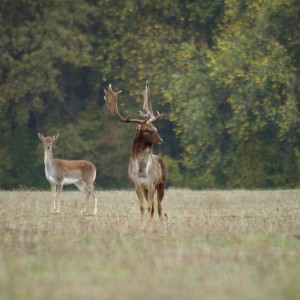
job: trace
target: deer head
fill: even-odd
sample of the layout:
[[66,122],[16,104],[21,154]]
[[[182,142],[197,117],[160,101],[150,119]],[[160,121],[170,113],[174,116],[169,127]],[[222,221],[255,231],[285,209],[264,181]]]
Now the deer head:
[[38,136],[43,143],[44,149],[47,150],[52,150],[52,147],[55,141],[58,139],[59,135],[59,134],[54,135],[56,136],[49,137],[45,137],[40,133],[38,133]]
[[104,97],[108,111],[115,117],[120,121],[126,123],[133,123],[137,124],[136,128],[137,134],[142,138],[145,143],[154,144],[160,144],[163,142],[162,138],[158,135],[156,127],[152,123],[159,119],[162,116],[158,111],[156,117],[153,112],[151,103],[150,98],[150,88],[148,82],[146,82],[146,87],[142,94],[144,99],[143,108],[144,112],[139,111],[139,116],[144,119],[134,119],[129,116],[125,118],[120,115],[117,102],[118,100],[118,95],[121,91],[117,92],[113,92],[111,84],[109,85]]

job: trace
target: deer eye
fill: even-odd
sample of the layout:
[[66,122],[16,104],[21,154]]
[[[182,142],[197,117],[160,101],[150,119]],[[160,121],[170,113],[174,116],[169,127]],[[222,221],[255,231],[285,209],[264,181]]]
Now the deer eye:
[[145,134],[149,134],[149,130],[147,129],[145,130],[144,131]]

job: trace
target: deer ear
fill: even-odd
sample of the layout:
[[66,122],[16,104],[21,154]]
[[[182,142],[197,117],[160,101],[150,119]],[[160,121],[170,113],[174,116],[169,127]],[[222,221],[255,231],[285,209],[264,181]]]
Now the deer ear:
[[53,141],[56,141],[58,139],[59,135],[58,132],[56,135],[52,137]]
[[44,140],[44,136],[40,133],[38,133],[38,135],[39,139],[43,141]]

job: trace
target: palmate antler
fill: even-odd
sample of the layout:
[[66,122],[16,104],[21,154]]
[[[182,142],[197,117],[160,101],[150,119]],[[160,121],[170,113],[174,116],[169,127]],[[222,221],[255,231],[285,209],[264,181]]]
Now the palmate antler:
[[121,91],[117,92],[113,92],[112,88],[111,84],[109,84],[107,92],[105,89],[105,95],[104,97],[108,111],[119,120],[122,122],[126,122],[131,123],[129,122],[140,124],[142,124],[146,122],[150,119],[150,115],[144,116],[145,118],[144,120],[134,119],[131,118],[131,116],[124,118],[121,116],[118,110],[118,106],[117,102],[118,98],[118,94],[122,92]]
[[121,116],[118,110],[118,106],[117,102],[118,98],[118,94],[122,91],[116,92],[115,93],[112,89],[111,83],[108,87],[108,91],[104,90],[105,91],[105,95],[104,97],[108,111],[119,120],[122,122],[130,122],[140,124],[147,123],[145,122],[151,123],[159,119],[162,115],[158,112],[157,111],[157,116],[154,116],[150,99],[150,88],[147,80],[145,89],[143,93],[142,94],[144,99],[143,110],[146,112],[144,113],[140,111],[140,116],[144,118],[143,120],[137,119],[133,119],[129,116],[125,118]]
[[157,116],[154,116],[153,110],[152,109],[152,105],[150,99],[150,87],[148,81],[146,81],[146,85],[145,89],[142,94],[144,99],[143,108],[143,109],[146,113],[146,114],[140,111],[140,116],[143,116],[150,115],[148,122],[152,122],[151,123],[159,119],[162,115],[157,111]]

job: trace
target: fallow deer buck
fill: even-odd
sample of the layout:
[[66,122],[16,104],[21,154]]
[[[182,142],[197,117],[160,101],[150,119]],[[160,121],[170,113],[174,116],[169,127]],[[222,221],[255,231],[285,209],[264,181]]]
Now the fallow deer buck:
[[125,118],[120,115],[117,102],[119,92],[114,92],[110,83],[104,97],[108,111],[121,122],[128,123],[136,123],[136,131],[133,142],[131,155],[128,168],[128,173],[130,180],[134,183],[137,195],[139,199],[141,216],[143,223],[144,209],[144,196],[148,203],[148,211],[150,219],[152,219],[154,214],[154,195],[157,190],[157,207],[160,220],[163,218],[162,211],[162,202],[164,195],[165,184],[167,177],[167,169],[163,159],[159,156],[153,154],[153,145],[163,143],[162,139],[159,135],[156,128],[153,123],[161,117],[158,111],[156,116],[154,116],[150,99],[150,89],[147,81],[144,92],[142,93],[144,100],[143,109],[146,113],[140,112],[140,116],[144,119],[134,119],[129,116]]
[[53,156],[52,150],[54,142],[58,139],[59,135],[45,137],[39,132],[38,136],[43,143],[44,149],[44,160],[46,177],[51,186],[53,201],[53,213],[60,213],[60,196],[64,185],[73,184],[85,194],[85,201],[82,206],[80,214],[86,213],[89,198],[92,196],[94,200],[94,209],[93,214],[97,214],[97,200],[94,188],[94,183],[96,176],[96,169],[93,163],[85,160],[72,160],[54,159]]

